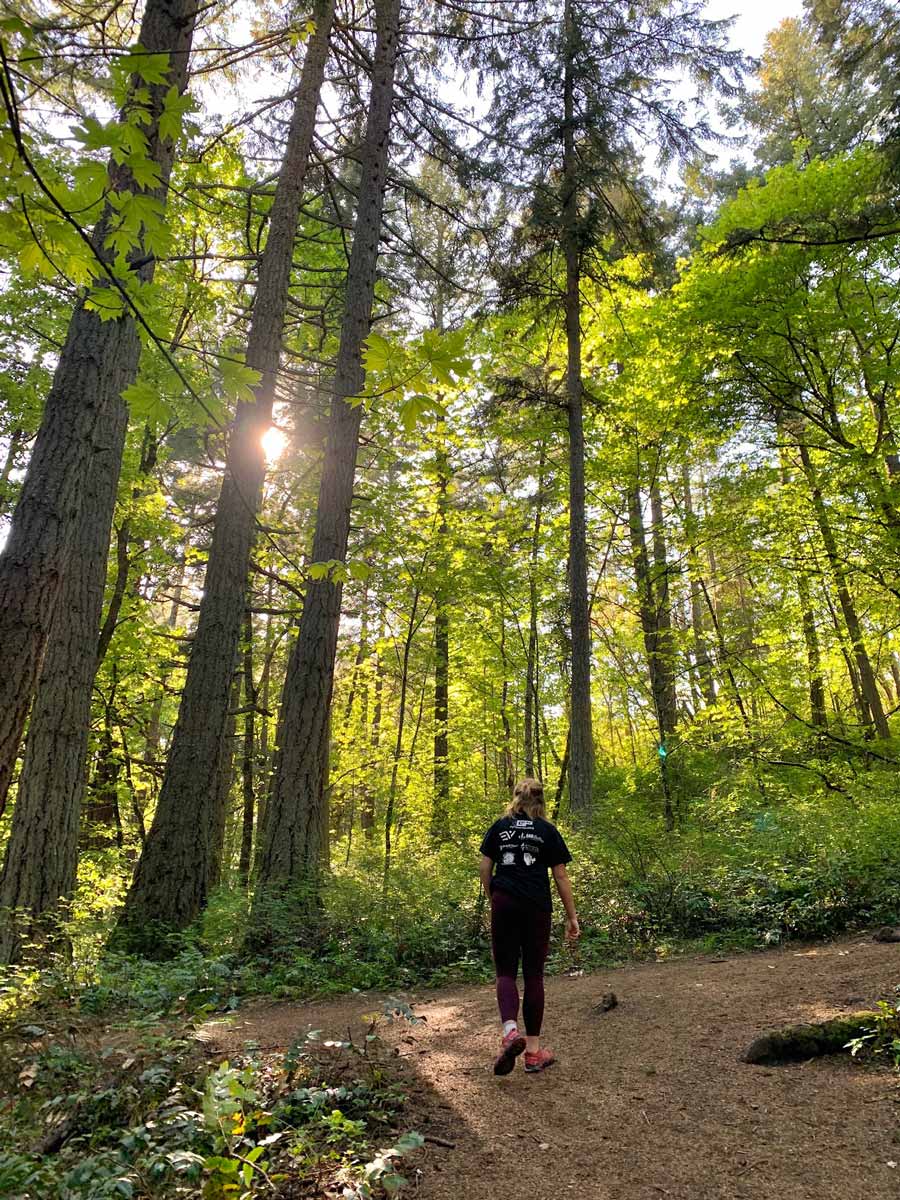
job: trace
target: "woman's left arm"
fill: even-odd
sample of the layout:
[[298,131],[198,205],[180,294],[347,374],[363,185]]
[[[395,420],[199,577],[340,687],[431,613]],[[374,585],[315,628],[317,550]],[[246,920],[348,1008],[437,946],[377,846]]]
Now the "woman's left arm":
[[479,869],[481,882],[486,894],[490,895],[490,884],[493,872],[494,861],[489,856],[482,854]]
[[565,908],[566,916],[566,939],[575,940],[580,936],[580,927],[575,907],[571,884],[567,872],[565,864],[559,864],[552,867],[552,872],[558,892]]

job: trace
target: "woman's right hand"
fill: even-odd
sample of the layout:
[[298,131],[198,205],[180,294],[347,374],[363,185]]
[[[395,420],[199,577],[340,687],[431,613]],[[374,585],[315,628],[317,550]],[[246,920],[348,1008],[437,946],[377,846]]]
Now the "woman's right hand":
[[565,923],[565,936],[567,940],[575,940],[579,938],[580,934],[580,926],[577,916],[567,916]]

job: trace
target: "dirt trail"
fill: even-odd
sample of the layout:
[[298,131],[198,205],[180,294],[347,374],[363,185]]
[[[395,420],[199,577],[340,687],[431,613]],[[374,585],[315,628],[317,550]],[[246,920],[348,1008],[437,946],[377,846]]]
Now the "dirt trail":
[[[455,1143],[454,1150],[430,1144],[418,1157],[418,1196],[425,1200],[607,1200],[876,1200],[900,1197],[900,1091],[892,1074],[863,1068],[842,1057],[777,1068],[750,1067],[736,1060],[756,1034],[787,1023],[822,1019],[890,997],[900,980],[900,947],[856,939],[714,960],[708,957],[626,967],[581,977],[548,979],[545,1036],[561,1061],[542,1075],[527,1076],[521,1068],[502,1080],[489,1070],[498,1037],[492,987],[468,987],[409,996],[427,1024],[391,1027],[384,1036],[399,1048],[412,1092],[406,1125]],[[375,997],[355,995],[330,1002],[255,1006],[205,1028],[204,1037],[217,1049],[234,1056],[251,1039],[264,1051],[286,1047],[309,1027],[344,1034],[377,1005]],[[618,994],[619,1007],[601,1016],[591,1009],[610,988]]]

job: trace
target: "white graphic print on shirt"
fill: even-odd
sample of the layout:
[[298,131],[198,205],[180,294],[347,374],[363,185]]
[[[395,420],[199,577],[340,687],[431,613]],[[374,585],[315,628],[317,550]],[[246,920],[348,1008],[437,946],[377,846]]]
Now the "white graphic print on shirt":
[[[501,866],[510,866],[518,864],[528,867],[534,866],[538,861],[544,839],[536,831],[534,822],[530,819],[520,819],[515,821],[512,828],[500,831],[499,836],[503,846]],[[515,855],[509,853],[514,848]]]

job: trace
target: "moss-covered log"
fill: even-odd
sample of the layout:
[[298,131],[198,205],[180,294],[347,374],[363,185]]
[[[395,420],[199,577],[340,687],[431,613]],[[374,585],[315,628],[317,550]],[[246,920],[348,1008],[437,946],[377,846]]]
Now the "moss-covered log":
[[841,1052],[846,1048],[848,1042],[872,1029],[878,1017],[877,1012],[864,1011],[834,1018],[821,1023],[796,1025],[766,1034],[755,1039],[741,1057],[741,1061],[752,1064],[769,1065],[778,1065]]

